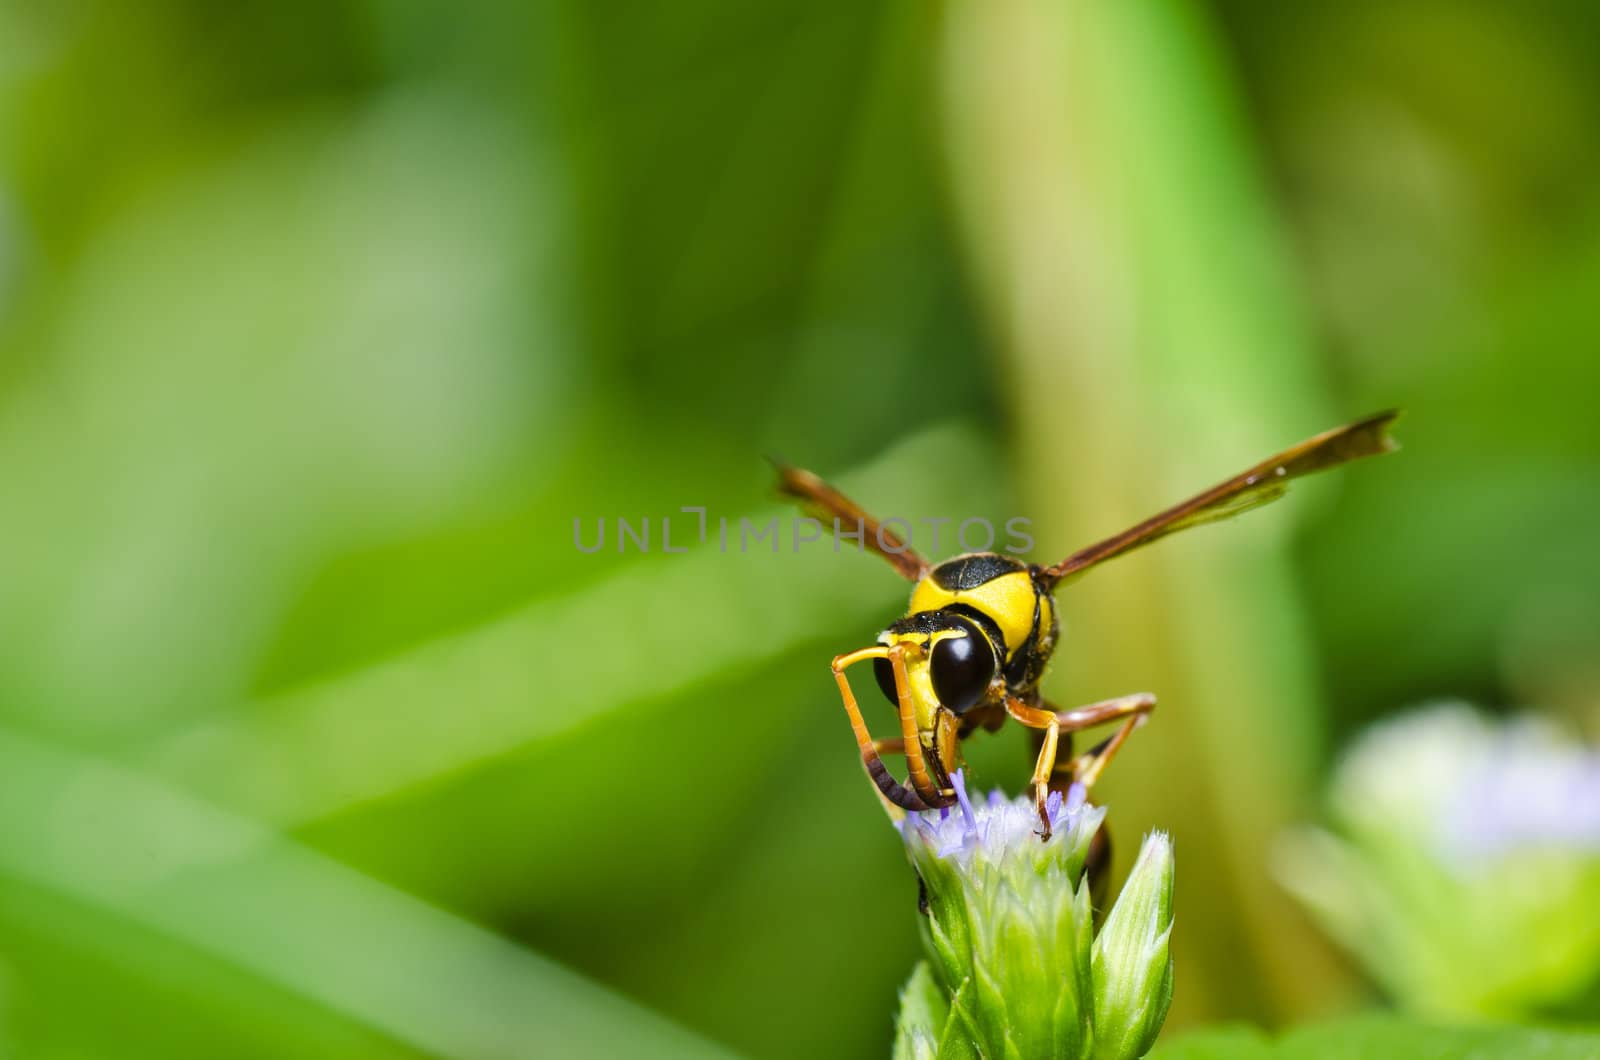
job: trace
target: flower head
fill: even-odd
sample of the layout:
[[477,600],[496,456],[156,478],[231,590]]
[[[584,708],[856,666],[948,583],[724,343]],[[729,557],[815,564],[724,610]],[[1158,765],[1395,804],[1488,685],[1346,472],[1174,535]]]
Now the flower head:
[[1172,994],[1171,966],[1167,943],[1172,920],[1172,866],[1170,842],[1163,836],[1153,836],[1097,941],[1085,864],[1106,810],[1089,804],[1081,787],[1052,795],[1046,807],[1051,832],[1046,839],[1033,800],[992,793],[974,804],[959,773],[951,778],[959,795],[956,808],[911,815],[899,824],[909,858],[922,881],[926,902],[924,940],[931,961],[917,971],[903,996],[897,1055],[912,1057],[1077,1057],[1116,1060],[1143,1056],[1161,1027]]
[[1600,984],[1600,859],[1600,754],[1576,743],[1546,722],[1527,716],[1499,722],[1461,704],[1441,704],[1380,724],[1363,736],[1340,763],[1330,790],[1331,829],[1303,832],[1284,844],[1279,873],[1337,939],[1355,952],[1398,1000],[1421,1011],[1452,1016],[1524,1017],[1565,1003]]
[[958,863],[971,872],[980,863],[995,866],[1024,856],[1042,867],[1053,864],[1070,869],[1074,879],[1081,871],[1089,844],[1105,815],[1105,809],[1088,805],[1083,787],[1074,784],[1066,796],[1052,791],[1046,804],[1051,836],[1041,843],[1042,821],[1030,798],[1009,799],[996,789],[982,803],[981,816],[969,797],[962,770],[952,776],[958,807],[910,815],[898,823],[914,864],[920,869],[927,855]]

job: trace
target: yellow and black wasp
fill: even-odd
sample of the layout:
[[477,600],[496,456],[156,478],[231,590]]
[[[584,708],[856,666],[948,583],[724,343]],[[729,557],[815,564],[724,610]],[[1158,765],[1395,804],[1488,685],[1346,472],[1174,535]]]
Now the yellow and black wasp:
[[[825,521],[864,529],[860,540],[914,584],[907,614],[882,632],[874,645],[835,657],[831,666],[867,773],[882,796],[893,806],[912,811],[952,806],[956,797],[949,775],[961,765],[961,741],[977,729],[997,730],[1009,716],[1038,733],[1039,751],[1031,780],[1046,839],[1051,825],[1045,809],[1048,792],[1076,782],[1090,788],[1130,734],[1156,706],[1153,694],[1138,693],[1062,711],[1042,699],[1037,686],[1058,641],[1059,625],[1053,594],[1059,585],[1098,564],[1180,530],[1230,517],[1281,497],[1291,479],[1395,448],[1387,430],[1398,413],[1390,410],[1311,438],[1118,534],[1076,552],[1052,566],[1038,566],[998,552],[969,553],[930,565],[901,538],[811,472],[778,464],[780,488]],[[886,740],[871,737],[845,672],[852,664],[871,659],[879,688],[899,713],[900,735]],[[1106,739],[1077,758],[1071,755],[1071,733],[1119,720],[1122,724]],[[907,783],[894,779],[881,759],[886,752],[906,756]]]

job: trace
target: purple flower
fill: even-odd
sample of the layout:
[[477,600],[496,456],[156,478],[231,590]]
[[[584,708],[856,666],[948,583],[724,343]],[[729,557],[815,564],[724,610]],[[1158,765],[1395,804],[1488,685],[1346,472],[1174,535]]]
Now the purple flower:
[[995,790],[975,800],[961,771],[951,777],[957,801],[947,810],[908,815],[899,825],[909,859],[922,882],[923,935],[930,959],[904,994],[896,1056],[935,1057],[940,1041],[966,1041],[975,1050],[959,1054],[997,1057],[1078,1056],[1125,1060],[1145,1055],[1162,1025],[1172,991],[1170,940],[1173,867],[1170,841],[1163,835],[1149,836],[1137,865],[1098,935],[1086,867],[1087,853],[1106,810],[1089,804],[1081,784],[1048,796],[1045,808],[1051,834],[1045,840],[1038,807],[1031,797],[1009,798]]
[[959,769],[950,777],[957,794],[957,813],[941,810],[908,815],[898,826],[908,842],[918,839],[941,858],[969,858],[979,853],[997,862],[1022,841],[1032,836],[1035,847],[1070,846],[1080,839],[1086,843],[1104,815],[1103,809],[1088,806],[1083,786],[1075,783],[1064,798],[1060,792],[1051,792],[1046,803],[1046,814],[1050,822],[1051,838],[1039,843],[1040,818],[1032,798],[1024,796],[1009,799],[1001,792],[993,789],[976,808],[967,789],[963,772]]

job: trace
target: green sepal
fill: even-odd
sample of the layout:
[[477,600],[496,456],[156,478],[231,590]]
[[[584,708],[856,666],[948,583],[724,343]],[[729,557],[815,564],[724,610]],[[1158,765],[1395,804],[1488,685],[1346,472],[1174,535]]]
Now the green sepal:
[[974,1043],[974,1028],[970,1006],[970,984],[964,983],[950,996],[940,985],[928,963],[924,961],[918,963],[900,995],[901,1003],[893,1052],[893,1060],[984,1060]]
[[971,987],[970,982],[961,984],[951,999],[950,1015],[940,1042],[939,1060],[983,1060],[976,1044],[975,1029],[976,1025],[971,1009]]

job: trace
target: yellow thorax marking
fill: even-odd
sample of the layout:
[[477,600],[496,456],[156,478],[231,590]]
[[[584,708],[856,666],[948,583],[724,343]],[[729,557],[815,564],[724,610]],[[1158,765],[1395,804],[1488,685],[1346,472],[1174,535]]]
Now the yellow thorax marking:
[[[932,577],[926,577],[917,584],[911,597],[910,613],[938,610],[956,603],[961,603],[975,608],[994,620],[1004,638],[1008,661],[1027,640],[1033,629],[1037,593],[1027,571],[1015,571],[1001,575],[972,589],[951,591],[938,586]],[[1041,613],[1041,622],[1047,625],[1048,613]]]

